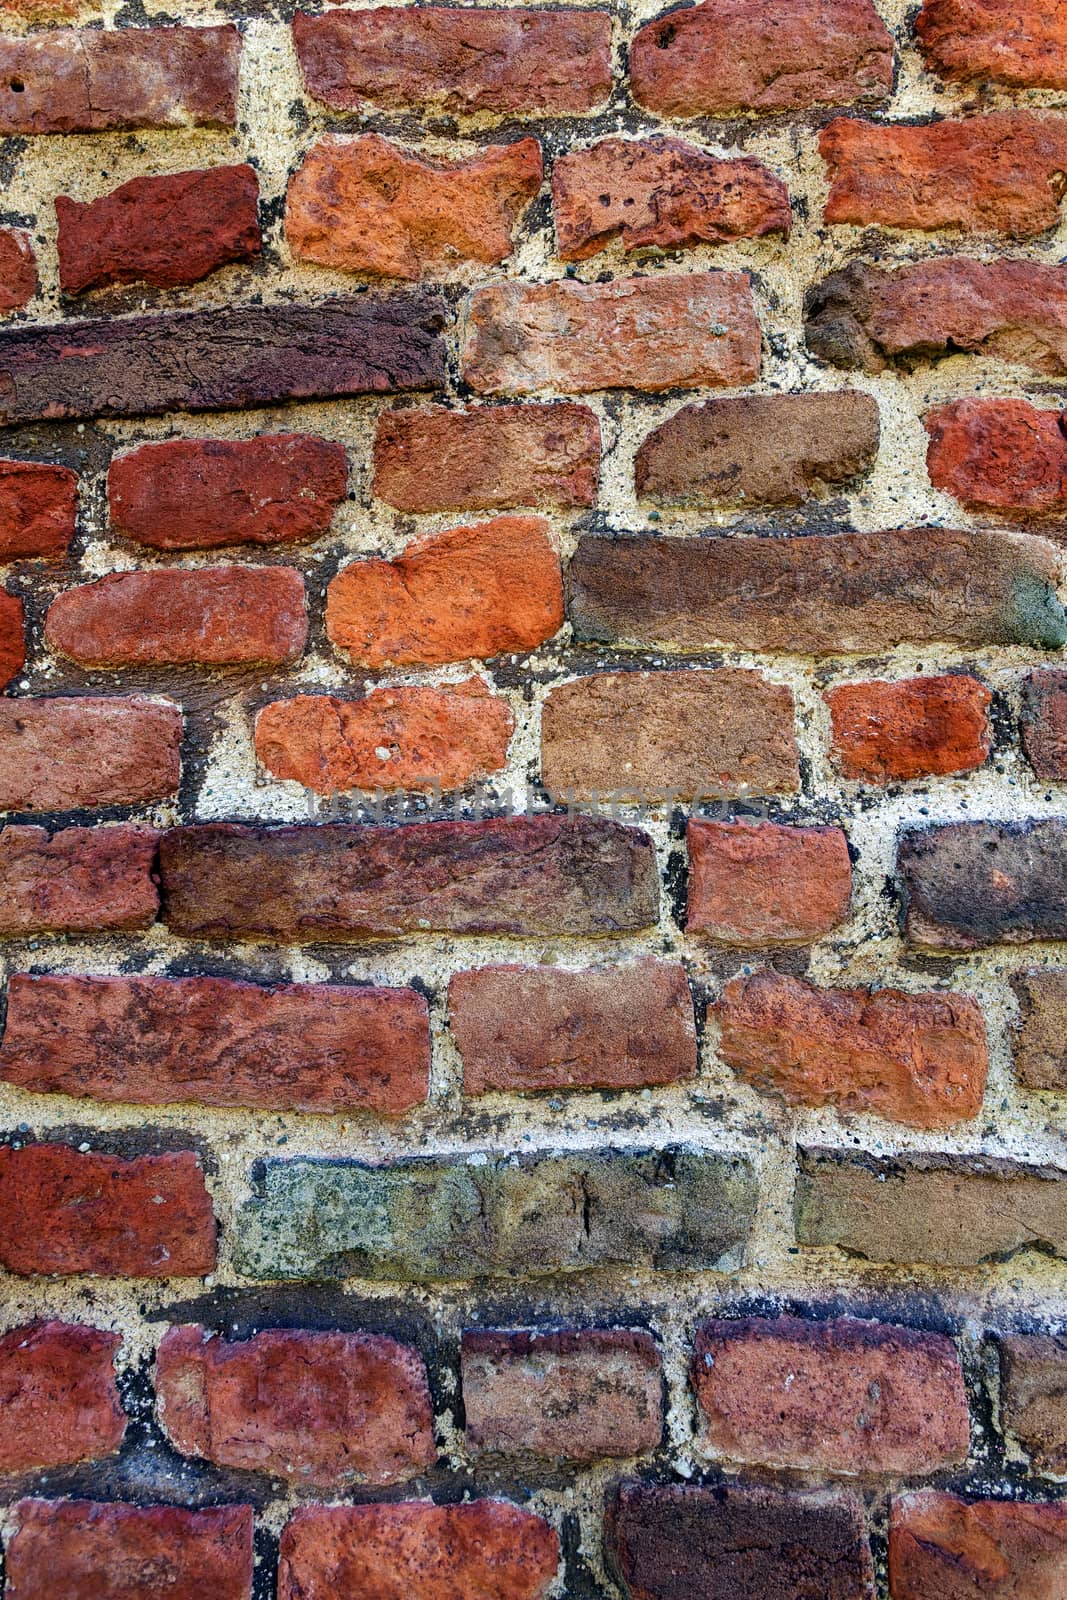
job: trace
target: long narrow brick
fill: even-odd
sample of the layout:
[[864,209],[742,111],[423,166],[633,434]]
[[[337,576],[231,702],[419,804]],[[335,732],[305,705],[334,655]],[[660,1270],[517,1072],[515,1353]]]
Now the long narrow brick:
[[892,363],[906,368],[963,351],[989,356],[1048,374],[1067,373],[1067,267],[1020,260],[982,261],[956,256],[900,265],[888,271],[857,260],[818,283],[805,297],[805,326],[808,348],[819,358],[844,368],[879,372]]
[[254,1564],[252,1507],[236,1504],[191,1511],[177,1506],[137,1506],[120,1503],[33,1499],[20,1501],[14,1509],[14,1528],[6,1549],[7,1593],[11,1600],[59,1600],[60,1596],[89,1600],[224,1600],[251,1600]]
[[0,810],[51,812],[90,806],[131,805],[164,798],[178,790],[183,718],[178,706],[137,697],[126,698],[82,697],[0,699]]
[[1019,1003],[1019,1019],[1013,1042],[1014,1066],[1019,1081],[1028,1089],[1067,1091],[1067,968],[1043,968],[1015,975],[1011,984]]
[[873,653],[910,641],[980,645],[1017,643],[1059,650],[1067,640],[1067,625],[1054,589],[1060,577],[1060,559],[1048,542],[1020,535],[924,528],[872,534],[857,533],[767,538],[582,535],[568,571],[568,615],[580,640],[701,650],[719,646],[806,654]]
[[24,613],[23,600],[0,586],[0,691],[10,682],[22,668],[25,658]]
[[381,1336],[329,1331],[265,1330],[241,1342],[228,1342],[193,1324],[169,1329],[160,1344],[156,1365],[157,1413],[167,1437],[179,1452],[225,1467],[268,1473],[304,1486],[335,1490],[354,1483],[384,1486],[407,1480],[434,1464],[433,1414],[425,1365],[418,1351]]
[[1001,1341],[1000,1379],[1000,1408],[1003,1427],[1026,1452],[1035,1468],[1043,1474],[1067,1477],[1067,1338],[1063,1335],[1007,1335]]
[[390,298],[340,297],[315,304],[280,303],[0,330],[0,420],[3,424],[72,418],[139,416],[178,410],[198,411],[270,405],[284,401],[435,388],[444,382],[443,309],[439,300],[418,293]]
[[142,128],[235,127],[241,35],[234,24],[215,27],[169,27],[41,32],[22,38],[0,38],[0,135],[115,131]]
[[1008,1258],[1021,1251],[1034,1249],[1061,1258],[1067,1257],[1067,1171],[987,1158],[919,1155],[879,1158],[873,1156],[812,1148],[801,1150],[796,1199],[797,1242],[808,1247],[835,1247],[855,1256],[878,1262],[964,1268]]
[[635,1270],[730,1270],[738,1265],[756,1213],[756,1177],[747,1159],[670,1145],[659,1150],[577,1150],[503,1155],[483,1153],[410,1159],[382,1167],[341,1160],[272,1161],[265,1166],[257,1193],[241,1208],[232,1243],[239,1272],[255,1278],[328,1280],[356,1276],[415,1283],[553,1276],[612,1266]]
[[493,966],[454,974],[448,989],[450,1021],[462,1061],[464,1093],[474,1096],[498,1090],[527,1091],[600,1087],[623,1089],[693,1078],[699,1062],[692,998],[683,965],[644,958],[628,965],[572,971],[549,967]]
[[476,290],[469,300],[461,356],[462,377],[479,393],[522,394],[547,389],[578,393],[621,387],[651,392],[680,387],[728,387],[755,382],[761,369],[761,338],[747,273],[721,272],[624,278],[600,285],[565,279],[545,284],[503,283]]
[[199,1160],[192,1151],[121,1158],[60,1143],[0,1146],[0,1264],[18,1276],[85,1274],[142,1278],[201,1277],[213,1271],[216,1261],[215,1219]]
[[892,1503],[889,1536],[889,1567],[892,1600],[969,1600],[978,1593],[986,1600],[1058,1600],[1067,1586],[1067,1502],[1025,1503],[981,1498],[972,1502],[935,1490],[923,1490],[896,1498]]
[[76,528],[78,475],[66,467],[40,462],[3,459],[0,463],[0,562],[31,557],[59,557],[67,552]]
[[902,880],[906,936],[911,943],[939,950],[971,950],[1002,942],[1013,944],[1067,937],[1067,823],[1061,817],[1025,822],[976,821],[952,823],[904,832],[898,848],[898,867]]
[[1067,89],[1067,23],[1062,8],[1045,0],[1018,0],[1008,12],[1000,0],[925,0],[915,25],[928,68],[947,79],[959,81],[979,79],[1018,88]]
[[540,815],[486,820],[426,822],[399,828],[341,824],[273,827],[221,823],[177,828],[162,837],[160,858],[166,922],[174,933],[195,938],[276,938],[285,942],[347,940],[436,931],[463,933],[593,934],[640,929],[657,920],[658,882],[652,841],[645,832],[602,819]]
[[487,7],[429,5],[413,8],[396,5],[356,10],[335,10],[317,16],[296,12],[292,31],[307,93],[338,111],[359,111],[368,103],[391,110],[422,108],[454,113],[569,114],[590,111],[608,98],[612,84],[611,23],[608,11],[578,8],[524,10]]
[[0,1334],[0,1391],[4,1402],[0,1412],[0,1473],[49,1470],[110,1456],[120,1448],[128,1421],[120,1403],[113,1358],[121,1342],[121,1334],[60,1321],[40,1321]]
[[0,935],[8,936],[41,932],[69,933],[128,932],[147,928],[155,921],[160,900],[153,874],[158,835],[153,828],[131,824],[106,827],[72,827],[50,834],[44,827],[9,825],[0,830]]
[[32,1091],[147,1105],[177,1102],[319,1112],[365,1110],[398,1114],[426,1099],[429,1067],[429,1036],[426,1001],[413,990],[291,983],[269,988],[224,978],[30,976],[16,973],[9,981],[6,1027],[0,1057],[0,1078]]
[[749,1465],[815,1472],[921,1475],[961,1464],[968,1455],[970,1439],[968,1400],[958,1354],[950,1339],[937,1334],[846,1317],[819,1322],[786,1315],[705,1322],[696,1333],[691,1377],[706,1424],[704,1442],[717,1456]]

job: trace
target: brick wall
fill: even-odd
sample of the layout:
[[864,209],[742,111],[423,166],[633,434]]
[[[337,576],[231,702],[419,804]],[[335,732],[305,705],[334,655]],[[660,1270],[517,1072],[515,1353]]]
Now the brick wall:
[[0,0],[0,1010],[0,1528],[7,1600],[535,1600],[1062,1600],[1067,1591],[1067,696],[1063,555],[1067,537],[1067,7],[1059,0],[706,0],[693,7],[325,7],[320,15],[248,0],[120,7],[115,0]]

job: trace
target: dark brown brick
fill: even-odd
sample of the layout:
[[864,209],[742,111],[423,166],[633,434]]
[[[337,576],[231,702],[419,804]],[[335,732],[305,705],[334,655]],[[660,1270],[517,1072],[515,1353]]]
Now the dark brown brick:
[[1023,747],[1030,764],[1039,778],[1054,781],[1067,780],[1067,671],[1059,670],[1033,671],[1024,679],[1020,722]]
[[1020,1006],[1020,1020],[1014,1036],[1014,1064],[1017,1077],[1025,1088],[1037,1090],[1067,1090],[1067,970],[1041,969],[1016,975],[1011,981]]
[[1036,1469],[1044,1475],[1067,1476],[1067,1336],[1009,1335],[1001,1339],[1000,1386],[1000,1413],[1003,1427],[1024,1449]]
[[51,834],[44,827],[8,825],[0,830],[0,936],[42,932],[79,933],[143,930],[155,922],[159,901],[154,872],[158,835],[154,828],[124,823],[116,826],[70,827]]
[[1037,940],[1067,938],[1067,823],[1061,817],[1025,822],[961,822],[904,832],[898,850],[898,867],[901,875],[907,939],[913,944],[941,950],[971,950],[998,943],[1025,943]]

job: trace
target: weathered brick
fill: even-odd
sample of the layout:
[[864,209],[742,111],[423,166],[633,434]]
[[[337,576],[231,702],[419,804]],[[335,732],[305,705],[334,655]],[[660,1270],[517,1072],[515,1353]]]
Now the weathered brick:
[[463,1088],[469,1096],[500,1090],[526,1091],[602,1087],[623,1089],[693,1078],[699,1063],[692,999],[684,966],[647,957],[626,965],[573,971],[553,967],[493,966],[454,974],[448,989],[450,1021],[463,1064]]
[[135,697],[124,699],[88,697],[0,699],[0,810],[51,812],[90,806],[130,805],[164,798],[177,792],[181,769],[182,713],[176,705]]
[[749,111],[768,113],[882,100],[890,93],[893,81],[893,41],[870,0],[768,0],[756,7],[744,0],[706,0],[690,9],[670,12],[639,29],[630,51],[630,74],[634,98],[647,109],[669,116],[714,116]]
[[225,665],[257,662],[284,664],[293,662],[304,650],[307,634],[304,586],[300,574],[292,568],[225,566],[185,570],[175,568],[115,573],[62,592],[47,610],[44,634],[48,647],[84,665]]
[[0,829],[0,936],[41,932],[80,933],[141,930],[155,922],[160,900],[153,873],[158,837],[156,830],[142,825],[126,824],[104,827],[71,827],[50,834],[45,827],[8,825]]
[[921,677],[892,682],[877,680],[838,685],[825,695],[831,713],[833,757],[845,778],[881,783],[970,772],[983,765],[991,750],[989,715],[993,695],[980,681],[967,675]]
[[934,487],[948,492],[969,509],[1028,518],[1045,515],[1063,517],[1067,510],[1067,444],[1061,412],[1038,409],[1024,400],[967,398],[929,410],[924,419],[930,439],[927,455],[927,467]]
[[556,1574],[560,1553],[556,1531],[541,1517],[501,1500],[485,1499],[441,1507],[425,1501],[361,1506],[305,1507],[295,1513],[282,1531],[277,1600],[330,1600],[341,1591],[348,1600],[474,1600],[541,1600]]
[[757,1197],[755,1176],[748,1159],[677,1146],[650,1150],[575,1150],[507,1155],[480,1153],[410,1159],[379,1167],[346,1160],[299,1159],[267,1162],[256,1195],[242,1207],[233,1236],[237,1268],[245,1275],[265,1279],[334,1279],[352,1276],[414,1282],[553,1276],[612,1266],[636,1270],[730,1270],[737,1267],[753,1224]]
[[372,790],[455,790],[504,767],[515,718],[507,701],[491,692],[483,679],[475,677],[454,685],[440,687],[404,686],[378,688],[360,700],[341,700],[333,696],[308,695],[269,704],[258,713],[255,725],[255,752],[267,771],[277,778],[293,780],[323,794],[358,788]]
[[944,228],[996,232],[1019,238],[1044,232],[1059,222],[1059,205],[1067,185],[1067,118],[1016,110],[923,124],[876,124],[849,118],[834,119],[820,134],[820,150],[827,164],[831,186],[824,213],[825,222],[931,230]]
[[1000,1379],[1000,1411],[1003,1428],[1023,1447],[1037,1471],[1062,1477],[1067,1475],[1067,1336],[1009,1335],[1001,1339]]
[[688,799],[771,794],[796,791],[800,783],[792,691],[754,671],[725,667],[713,670],[595,673],[558,686],[547,696],[542,713],[541,744],[542,779],[551,794],[582,799],[621,793]]
[[625,278],[602,284],[565,279],[539,285],[525,282],[501,283],[476,290],[469,299],[461,357],[462,376],[481,393],[524,394],[548,388],[577,393],[620,387],[652,392],[679,387],[727,387],[755,382],[761,369],[761,336],[746,272],[719,272]]
[[562,509],[589,507],[595,503],[600,471],[601,437],[599,421],[591,410],[579,404],[556,402],[473,407],[460,412],[441,407],[384,411],[379,419],[374,446],[373,494],[391,505],[408,512],[500,510],[521,506],[544,506]]
[[198,1158],[190,1151],[122,1158],[57,1143],[0,1146],[0,1265],[19,1276],[84,1274],[146,1278],[200,1277],[213,1271],[216,1261],[215,1220]]
[[0,1412],[0,1473],[48,1470],[113,1455],[122,1443],[127,1423],[117,1390],[113,1360],[121,1335],[75,1324],[47,1321],[14,1328],[0,1336],[0,1389],[4,1402]]
[[31,557],[52,557],[66,554],[75,530],[78,480],[75,473],[64,467],[45,463],[17,460],[2,460],[0,464],[0,562]]
[[1060,818],[1021,822],[961,822],[905,831],[900,840],[897,857],[904,903],[906,937],[913,944],[941,950],[970,950],[1002,942],[1016,944],[1038,940],[1067,938],[1067,822]]
[[1067,1090],[1067,970],[1041,969],[1016,975],[1011,982],[1019,1002],[1020,1018],[1014,1036],[1014,1064],[1017,1077],[1025,1088],[1039,1090]]
[[797,1242],[810,1247],[836,1247],[851,1255],[879,1262],[965,1268],[1009,1258],[1021,1250],[1036,1249],[1062,1258],[1067,1256],[1067,1172],[988,1158],[916,1155],[882,1159],[829,1150],[801,1149],[796,1199]]
[[0,585],[0,689],[4,688],[21,670],[25,659],[24,608],[21,598],[11,594]]
[[38,284],[36,260],[29,234],[21,230],[6,228],[0,230],[0,314],[6,314],[25,308],[36,295]]
[[413,990],[317,984],[287,984],[268,988],[224,978],[30,976],[18,973],[9,980],[6,1028],[0,1058],[0,1078],[34,1091],[140,1104],[191,1103],[321,1112],[367,1110],[393,1114],[405,1112],[427,1098],[430,1047],[426,1000]]
[[1031,672],[1024,681],[1020,721],[1022,742],[1027,759],[1039,778],[1046,780],[1062,780],[1067,778],[1067,671],[1046,670]]
[[813,495],[855,480],[870,469],[877,454],[880,431],[878,403],[862,392],[840,391],[829,393],[751,395],[688,405],[654,430],[643,440],[635,459],[635,480],[639,499],[653,504],[732,507],[799,505]]
[[1067,1584],[1067,1501],[1033,1504],[987,1499],[971,1503],[934,1489],[896,1497],[891,1508],[889,1543],[890,1584],[893,1600],[968,1600],[979,1593],[987,1600],[1059,1600]]
[[285,401],[435,388],[444,382],[443,308],[439,300],[421,293],[391,297],[355,296],[305,304],[281,302],[47,326],[35,325],[0,331],[0,424],[101,416],[145,416],[180,410],[197,411],[265,406]]
[[964,1462],[970,1443],[968,1402],[960,1361],[951,1340],[940,1335],[845,1317],[818,1323],[784,1315],[776,1318],[748,1317],[708,1322],[697,1331],[692,1368],[693,1383],[706,1423],[704,1445],[728,1460],[759,1466],[834,1473],[920,1475]]
[[89,132],[144,128],[235,127],[241,35],[234,24],[215,27],[168,27],[48,32],[0,39],[0,135]]
[[87,1600],[230,1600],[251,1600],[253,1569],[253,1514],[250,1506],[224,1506],[193,1511],[174,1506],[137,1506],[118,1503],[96,1504],[81,1500],[23,1500],[14,1507],[15,1530],[6,1550],[7,1594],[10,1600],[58,1600],[62,1596]]
[[759,651],[788,651],[804,654],[875,653],[905,642],[940,642],[975,645],[1019,643],[1059,650],[1067,640],[1067,625],[1054,589],[1060,574],[1060,557],[1046,541],[1022,535],[921,528],[886,532],[757,538],[583,534],[568,569],[568,614],[578,639],[699,650],[722,646]]
[[823,1490],[805,1492],[725,1484],[709,1487],[624,1481],[608,1494],[605,1544],[609,1562],[630,1600],[797,1600],[808,1594],[821,1600],[872,1600],[873,1571],[862,1502],[854,1495]]
[[607,99],[612,85],[611,24],[609,12],[576,8],[515,11],[503,8],[427,6],[423,7],[382,6],[361,10],[340,10],[315,17],[298,11],[293,20],[294,39],[307,92],[337,110],[362,110],[366,103],[393,110],[416,107],[463,114],[483,112],[568,114],[592,110]]
[[109,514],[113,531],[138,543],[162,550],[206,549],[234,543],[272,544],[314,537],[328,531],[335,508],[347,495],[348,459],[343,443],[297,434],[267,435],[246,439],[177,439],[145,445],[113,458],[108,475]]
[[528,651],[555,635],[563,621],[563,593],[559,558],[548,522],[539,517],[503,516],[415,539],[395,560],[364,559],[351,562],[328,584],[325,628],[332,643],[347,653],[355,664],[377,669],[393,665],[431,665]]
[[947,1127],[979,1115],[989,1066],[984,1016],[977,1002],[968,996],[937,992],[913,994],[891,989],[824,988],[765,969],[729,982],[713,1012],[720,1028],[719,1050],[724,1060],[757,1088],[780,1095],[789,1103],[872,1112],[912,1126],[928,1129]]
[[424,1363],[417,1351],[388,1338],[359,1333],[265,1330],[242,1342],[227,1342],[199,1326],[172,1327],[162,1339],[156,1362],[157,1411],[165,1433],[178,1451],[226,1467],[255,1471],[328,1490],[357,1483],[383,1486],[409,1479],[435,1462],[432,1408]]
[[552,1459],[589,1462],[605,1457],[627,1458],[658,1448],[662,1438],[664,1393],[660,1356],[653,1337],[642,1331],[594,1328],[556,1332],[467,1331],[463,1335],[461,1368],[467,1444],[476,1452],[530,1455]]
[[464,260],[493,265],[511,256],[518,217],[541,188],[542,152],[535,138],[486,147],[473,157],[459,160],[425,159],[373,133],[350,140],[327,134],[312,146],[288,184],[285,220],[286,239],[294,256],[323,266],[409,280]]
[[258,183],[255,170],[247,164],[135,179],[84,205],[62,194],[55,199],[61,289],[72,295],[110,285],[142,281],[162,288],[195,283],[226,264],[254,259],[262,245],[257,209]]
[[1008,11],[999,0],[925,0],[915,25],[928,68],[951,80],[988,80],[1013,87],[1067,89],[1067,19],[1060,8],[1046,0],[1022,0]]
[[846,920],[850,910],[852,879],[848,840],[842,829],[831,827],[804,827],[762,822],[719,822],[693,818],[687,825],[689,878],[686,931],[738,946],[765,946],[813,943]]
[[614,136],[556,158],[552,173],[552,193],[558,253],[563,260],[582,260],[599,253],[617,236],[626,251],[651,247],[670,249],[697,244],[717,244],[790,231],[792,217],[787,186],[764,165],[753,158],[720,159],[685,141],[658,136],[638,141]]
[[892,362],[907,367],[967,351],[1018,363],[1043,373],[1061,374],[1067,371],[1067,267],[1018,260],[977,261],[960,256],[907,264],[886,271],[857,260],[817,284],[805,297],[805,324],[808,348],[818,357],[841,367],[879,372]]
[[402,827],[340,824],[275,827],[221,823],[176,828],[163,836],[160,855],[166,921],[175,934],[202,938],[275,937],[285,942],[346,940],[434,931],[457,933],[589,934],[637,930],[657,921],[659,887],[652,841],[644,831],[603,819],[542,814],[473,821],[434,821]]

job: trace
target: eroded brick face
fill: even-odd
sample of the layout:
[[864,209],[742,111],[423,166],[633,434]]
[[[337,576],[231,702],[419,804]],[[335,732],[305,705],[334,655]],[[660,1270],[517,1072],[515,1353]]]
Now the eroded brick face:
[[790,827],[772,823],[722,823],[692,820],[686,829],[690,871],[686,924],[688,931],[731,945],[754,947],[810,943],[846,921],[850,909],[852,877],[847,838],[840,829]]
[[989,715],[993,695],[975,678],[954,675],[935,678],[916,678],[897,683],[878,681],[841,685],[827,694],[832,723],[834,756],[845,777],[875,784],[970,772],[981,766],[989,756],[991,745]]
[[121,1341],[120,1335],[87,1326],[54,1322],[39,1322],[11,1329],[0,1338],[0,1387],[5,1399],[0,1418],[0,1471],[11,1473],[63,1467],[83,1461],[108,1457],[120,1449],[127,1423],[117,1390],[114,1356]]
[[78,483],[76,474],[65,468],[30,461],[8,460],[0,462],[0,559],[7,561],[27,557],[58,557],[66,554],[75,530]]
[[893,1600],[959,1600],[977,1588],[997,1600],[1010,1595],[1023,1600],[1054,1600],[1067,1580],[1067,1507],[1062,1503],[1028,1505],[985,1498],[969,1503],[953,1495],[927,1490],[897,1498],[892,1505],[889,1548]]

